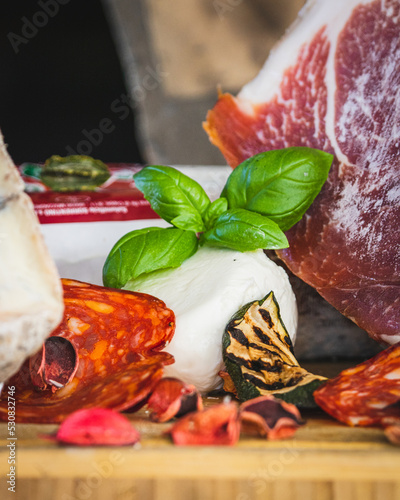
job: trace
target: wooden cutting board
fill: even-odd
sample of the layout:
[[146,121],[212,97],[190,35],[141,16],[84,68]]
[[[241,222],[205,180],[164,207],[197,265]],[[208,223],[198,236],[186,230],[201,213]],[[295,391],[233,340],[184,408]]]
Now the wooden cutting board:
[[[163,433],[171,424],[156,424],[149,421],[145,409],[138,414],[128,415],[142,435],[141,445],[124,447],[92,447],[84,448],[60,446],[40,436],[56,431],[57,425],[18,424],[16,431],[16,493],[8,492],[7,475],[10,471],[7,424],[0,424],[0,498],[39,500],[204,500],[251,500],[255,499],[284,500],[400,500],[400,448],[389,443],[382,430],[370,428],[353,428],[342,425],[318,410],[302,412],[306,424],[298,430],[293,438],[282,441],[269,441],[244,435],[235,447],[176,447]],[[205,405],[212,405],[219,402],[219,398],[206,398]]]

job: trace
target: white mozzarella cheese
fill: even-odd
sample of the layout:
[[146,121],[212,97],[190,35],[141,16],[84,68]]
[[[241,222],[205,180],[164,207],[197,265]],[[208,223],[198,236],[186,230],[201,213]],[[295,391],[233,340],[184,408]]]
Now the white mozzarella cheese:
[[17,371],[25,359],[39,349],[46,338],[62,319],[63,309],[62,287],[57,271],[44,243],[39,224],[30,199],[23,191],[24,185],[17,170],[7,152],[0,133],[0,382],[4,381]]
[[218,388],[222,383],[218,373],[224,367],[222,357],[222,337],[225,327],[231,318],[242,306],[251,301],[261,299],[272,290],[275,295],[280,307],[282,319],[292,340],[295,340],[297,324],[297,310],[295,297],[285,271],[268,258],[262,250],[243,253],[226,249],[201,247],[196,254],[182,264],[179,268],[160,272],[127,284],[126,288],[150,294],[161,299],[176,313],[176,330],[173,338],[166,350],[174,356],[176,363],[166,368],[165,374],[195,385],[200,391],[205,392]]

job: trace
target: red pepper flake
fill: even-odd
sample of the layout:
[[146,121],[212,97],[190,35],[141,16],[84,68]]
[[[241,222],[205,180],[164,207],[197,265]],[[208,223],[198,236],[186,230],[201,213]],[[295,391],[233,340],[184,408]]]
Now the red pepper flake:
[[159,422],[166,422],[175,417],[180,417],[190,412],[199,411],[203,410],[203,404],[201,396],[194,385],[186,384],[179,379],[166,377],[160,380],[156,385],[148,401],[147,406],[151,412],[150,417],[152,421]]
[[243,432],[250,434],[256,434],[264,436],[270,440],[275,440],[287,438],[292,436],[300,426],[304,424],[298,409],[295,405],[287,403],[277,398],[269,396],[261,396],[247,401],[240,406],[240,417]]
[[237,443],[240,433],[240,422],[238,416],[238,407],[236,403],[232,402],[219,404],[201,411],[190,413],[178,420],[167,432],[172,438],[175,445],[233,445]]
[[140,435],[127,418],[116,411],[104,408],[91,408],[78,410],[70,414],[62,423],[53,439],[61,443],[83,446],[102,445],[119,446],[133,444],[137,443],[140,439]]

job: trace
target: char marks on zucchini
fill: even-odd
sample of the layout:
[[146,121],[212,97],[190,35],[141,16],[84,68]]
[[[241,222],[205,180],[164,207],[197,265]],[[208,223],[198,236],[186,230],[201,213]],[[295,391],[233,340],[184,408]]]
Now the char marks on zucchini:
[[223,339],[224,360],[228,372],[234,384],[240,400],[246,400],[263,395],[273,395],[302,407],[311,407],[315,406],[312,393],[326,378],[321,376],[312,374],[300,366],[294,355],[291,340],[280,317],[279,306],[272,291],[261,300],[252,302],[243,307],[232,319],[227,326]]

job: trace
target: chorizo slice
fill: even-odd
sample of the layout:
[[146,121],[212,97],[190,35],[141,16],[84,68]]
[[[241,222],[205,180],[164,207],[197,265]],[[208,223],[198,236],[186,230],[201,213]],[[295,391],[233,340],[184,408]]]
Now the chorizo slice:
[[[5,383],[9,386],[15,386],[16,422],[60,422],[72,412],[82,408],[105,407],[120,411],[140,403],[150,394],[154,386],[162,378],[164,365],[173,363],[173,357],[162,351],[172,338],[175,327],[175,317],[173,311],[167,308],[161,300],[146,294],[112,289],[72,280],[62,280],[65,309],[61,323],[52,333],[40,352],[27,361],[16,375]],[[0,420],[7,420],[7,400],[0,400]],[[65,342],[53,342],[57,338],[63,338]]]
[[368,426],[385,427],[389,425],[400,424],[400,342],[379,353],[372,358],[352,368],[344,370],[336,377],[326,382],[314,392],[315,401],[322,409],[336,419],[350,426]]

